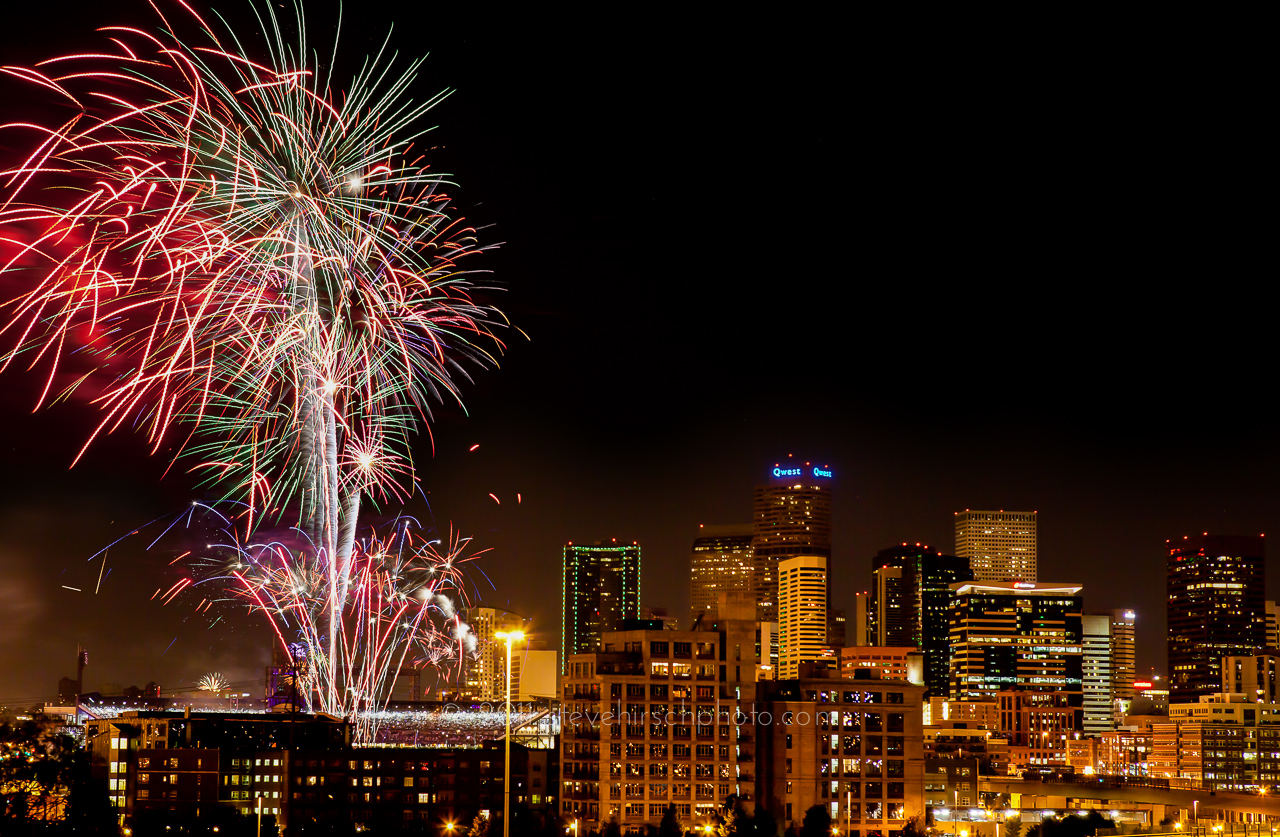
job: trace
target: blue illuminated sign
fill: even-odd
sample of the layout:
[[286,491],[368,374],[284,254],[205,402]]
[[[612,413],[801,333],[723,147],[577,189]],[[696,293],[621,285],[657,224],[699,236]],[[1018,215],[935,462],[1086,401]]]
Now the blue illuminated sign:
[[[803,476],[805,472],[806,468],[794,467],[784,468],[775,466],[772,470],[772,475],[776,478],[799,477]],[[833,471],[813,466],[810,470],[812,478],[829,479],[833,477]]]

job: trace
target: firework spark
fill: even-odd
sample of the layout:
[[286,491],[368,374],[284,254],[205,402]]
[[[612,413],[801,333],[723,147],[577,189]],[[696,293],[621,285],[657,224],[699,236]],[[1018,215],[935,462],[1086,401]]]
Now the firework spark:
[[229,688],[229,684],[225,677],[219,673],[208,673],[197,682],[197,689],[210,692],[217,693],[223,692]]
[[266,517],[304,531],[309,547],[260,561],[262,549],[244,546],[263,575],[236,577],[265,612],[302,624],[325,709],[345,713],[367,688],[357,662],[377,647],[405,640],[399,632],[347,631],[351,614],[403,603],[405,626],[421,623],[373,553],[359,552],[356,535],[362,499],[401,501],[416,485],[409,438],[428,419],[431,402],[456,398],[465,363],[490,364],[501,314],[475,296],[474,274],[458,264],[483,250],[472,228],[450,215],[441,177],[429,171],[413,149],[422,116],[446,94],[418,104],[405,99],[421,61],[396,75],[379,58],[368,60],[340,94],[307,45],[301,5],[295,6],[298,34],[291,43],[272,3],[255,10],[267,38],[254,55],[232,34],[220,35],[184,3],[179,18],[165,18],[155,31],[108,26],[102,52],[51,59],[31,68],[5,67],[2,72],[49,90],[69,106],[67,118],[46,126],[20,120],[1,127],[29,139],[30,155],[0,172],[0,268],[23,282],[0,329],[9,346],[0,369],[18,363],[45,375],[37,407],[72,393],[83,393],[101,413],[92,439],[125,425],[143,427],[154,452],[172,448],[243,510],[236,525],[247,545]]

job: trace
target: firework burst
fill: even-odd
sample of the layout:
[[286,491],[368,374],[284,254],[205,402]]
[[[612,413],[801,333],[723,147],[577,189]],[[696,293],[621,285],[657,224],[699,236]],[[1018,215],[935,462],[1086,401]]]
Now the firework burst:
[[197,682],[197,689],[214,693],[219,693],[229,689],[229,682],[219,673],[208,673]]
[[[458,264],[484,249],[462,219],[451,216],[441,180],[414,149],[423,116],[442,96],[417,104],[405,98],[420,61],[396,75],[379,59],[370,59],[339,94],[306,42],[302,7],[295,6],[299,36],[290,42],[272,4],[254,10],[267,37],[259,53],[251,54],[233,34],[220,35],[184,3],[177,19],[163,18],[155,31],[109,26],[104,50],[2,71],[48,90],[69,106],[67,118],[49,126],[17,121],[2,128],[30,138],[30,156],[0,173],[0,269],[20,278],[24,289],[8,302],[0,337],[10,343],[1,368],[17,363],[42,371],[46,381],[37,406],[73,392],[84,391],[102,416],[90,440],[125,425],[143,428],[155,452],[172,447],[243,510],[236,524],[249,544],[264,518],[298,528],[308,539],[306,550],[243,546],[259,574],[236,577],[265,612],[302,628],[325,709],[345,713],[370,685],[357,661],[377,647],[403,642],[431,606],[400,588],[418,568],[385,565],[383,547],[356,546],[361,501],[403,500],[415,482],[409,437],[428,419],[431,402],[456,398],[464,364],[487,365],[501,315],[475,296],[474,274]],[[349,616],[398,612],[391,634],[349,629]],[[433,573],[449,563],[432,559]]]

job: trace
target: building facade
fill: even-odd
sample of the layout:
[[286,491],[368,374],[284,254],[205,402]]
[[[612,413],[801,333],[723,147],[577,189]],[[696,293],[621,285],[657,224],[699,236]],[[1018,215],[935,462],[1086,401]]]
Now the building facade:
[[1135,612],[1130,609],[1119,609],[1111,611],[1111,655],[1112,703],[1120,699],[1131,699],[1135,696],[1134,685],[1136,675]]
[[749,597],[741,596],[719,602],[720,619],[709,631],[606,631],[601,652],[570,656],[563,679],[562,780],[560,816],[595,824],[617,818],[625,834],[637,834],[659,824],[668,805],[675,805],[680,821],[707,823],[729,795],[736,795],[750,808],[755,796],[754,730],[749,721],[756,690],[755,607]]
[[598,543],[590,545],[567,544],[564,548],[562,594],[562,653],[566,659],[569,655],[599,650],[603,632],[615,629],[622,620],[640,618],[641,551],[638,544],[624,545]]
[[[332,717],[288,714],[179,713],[132,711],[113,719],[91,720],[85,726],[93,780],[104,785],[124,823],[169,823],[189,825],[192,818],[216,825],[220,814],[236,812],[247,817],[260,815],[283,828],[305,829],[310,824],[435,828],[447,822],[466,822],[483,810],[500,815],[503,802],[504,746],[494,742],[472,748],[402,747],[384,749],[352,747],[350,724]],[[545,780],[556,773],[555,752],[512,745],[512,802],[554,808],[556,787]]]
[[[467,611],[467,621],[476,640],[475,656],[467,658],[464,693],[459,696],[466,699],[489,702],[506,699],[506,643],[494,637],[497,632],[523,630],[525,620],[516,614],[500,609],[485,607],[476,607]],[[516,645],[512,655],[511,691],[514,699],[519,699],[524,648]]]
[[754,528],[749,524],[737,525],[711,526],[700,527],[699,536],[693,541],[691,561],[691,615],[694,623],[701,619],[713,621],[717,618],[716,605],[719,593],[729,591],[750,591],[752,583]]
[[1037,512],[964,510],[955,514],[956,555],[969,561],[975,581],[1016,581],[1033,582],[1037,581]]
[[1222,675],[1221,692],[1240,694],[1247,700],[1271,704],[1277,703],[1277,666],[1280,656],[1275,653],[1262,653],[1248,656],[1228,656],[1222,660]]
[[1077,739],[1083,731],[1083,713],[1078,692],[1003,691],[997,694],[1000,713],[999,733],[1009,742],[1009,762],[1022,768],[1061,767],[1069,764],[1070,742]]
[[1085,615],[1081,617],[1082,633],[1082,678],[1084,731],[1090,735],[1097,735],[1112,729],[1113,708],[1112,656],[1112,617],[1108,615]]
[[1154,778],[1185,779],[1202,783],[1206,788],[1250,791],[1271,787],[1280,781],[1280,704],[1258,703],[1240,695],[1218,694],[1203,696],[1195,703],[1170,704],[1168,722],[1151,724],[1153,739],[1150,772]]
[[840,655],[840,674],[846,679],[856,679],[869,676],[886,680],[899,680],[911,682],[920,682],[922,671],[911,671],[912,667],[922,669],[920,661],[921,653],[914,647],[853,646],[842,649]]
[[925,815],[922,709],[923,687],[899,681],[860,680],[855,682],[839,679],[830,668],[806,664],[799,679],[762,684],[761,706],[772,723],[758,724],[759,804],[768,807],[784,830],[802,820],[805,812],[813,805],[824,805],[842,834],[890,833],[902,829],[909,817]]
[[800,663],[819,661],[832,656],[827,642],[828,630],[827,607],[828,598],[827,557],[802,555],[784,559],[779,563],[778,610],[779,662],[778,679],[793,679],[798,676]]
[[952,585],[955,595],[950,618],[952,657],[950,684],[952,700],[991,700],[998,691],[1074,692],[1079,696],[1083,689],[1082,604],[1081,585],[1019,582],[974,582]]
[[782,560],[800,555],[831,557],[832,496],[830,486],[832,471],[826,467],[786,460],[775,465],[770,471],[770,483],[755,487],[753,495],[753,567],[752,588],[758,607],[758,621],[778,622],[778,565]]
[[1266,641],[1264,570],[1264,541],[1263,537],[1205,535],[1167,542],[1167,607],[1169,686],[1171,704],[1193,702],[1200,696],[1219,692],[1222,680],[1221,663],[1223,657],[1254,654]]

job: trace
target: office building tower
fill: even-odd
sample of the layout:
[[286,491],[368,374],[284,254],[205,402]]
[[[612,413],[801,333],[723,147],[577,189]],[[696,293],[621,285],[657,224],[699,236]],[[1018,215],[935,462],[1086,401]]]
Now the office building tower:
[[873,641],[870,632],[870,609],[872,598],[869,590],[855,594],[853,617],[851,627],[852,634],[847,645],[859,646],[872,645]]
[[[492,701],[505,699],[506,689],[506,643],[493,635],[497,632],[523,630],[524,618],[503,609],[476,606],[467,612],[466,619],[476,640],[475,656],[467,659],[465,682],[465,697],[473,700]],[[521,690],[521,664],[524,651],[522,646],[513,651],[512,664],[512,695],[518,697]]]
[[997,691],[1075,692],[1078,706],[1082,704],[1082,585],[1018,582],[975,582],[952,584],[951,637],[952,658],[950,688],[952,700],[991,700]]
[[1241,695],[1248,701],[1271,704],[1277,703],[1278,692],[1277,673],[1277,665],[1280,660],[1280,655],[1268,652],[1245,656],[1228,656],[1223,659],[1223,665],[1221,689],[1222,693]]
[[1112,703],[1119,699],[1132,699],[1134,695],[1134,684],[1136,673],[1135,631],[1136,613],[1130,609],[1118,609],[1111,611],[1111,655]]
[[797,677],[800,663],[822,660],[829,652],[827,641],[827,558],[823,556],[797,556],[780,561],[778,573],[779,599],[779,667],[778,679],[793,679]]
[[635,543],[628,545],[598,543],[590,545],[567,544],[564,548],[562,594],[562,653],[565,660],[572,654],[593,652],[599,649],[603,632],[616,629],[622,620],[640,618],[640,547]]
[[751,591],[753,563],[752,543],[754,530],[750,524],[734,525],[702,526],[693,544],[691,562],[691,613],[694,624],[700,619],[709,622],[717,619],[716,605],[718,594],[725,591]]
[[1205,535],[1167,542],[1167,608],[1169,687],[1171,704],[1195,702],[1200,696],[1218,693],[1222,681],[1221,662],[1223,657],[1251,655],[1266,643],[1264,575],[1264,541],[1263,537]]
[[1265,601],[1264,612],[1266,627],[1266,647],[1270,649],[1280,649],[1280,609],[1275,601]]
[[1112,729],[1112,617],[1108,615],[1084,615],[1081,619],[1083,641],[1082,648],[1083,730],[1090,735],[1097,735]]
[[1037,578],[1037,512],[964,510],[955,514],[956,556],[968,560],[976,581],[1014,581],[1035,582]]
[[757,680],[770,680],[777,679],[779,655],[778,634],[778,624],[769,622],[756,622],[756,633],[755,652],[759,662]]
[[828,643],[837,658],[841,650],[847,643],[847,621],[845,612],[841,610],[830,609],[830,584],[828,582]]
[[782,560],[800,555],[831,558],[831,528],[832,510],[830,484],[833,472],[827,468],[786,460],[770,469],[770,483],[755,487],[753,498],[753,569],[752,590],[757,602],[760,621],[778,621],[778,565]]
[[953,584],[974,580],[967,561],[959,557],[943,555],[928,546],[905,544],[880,551],[876,557],[871,600],[869,604],[869,645],[916,648],[924,652],[925,680],[929,696],[949,695],[949,671],[951,655],[950,612]]

